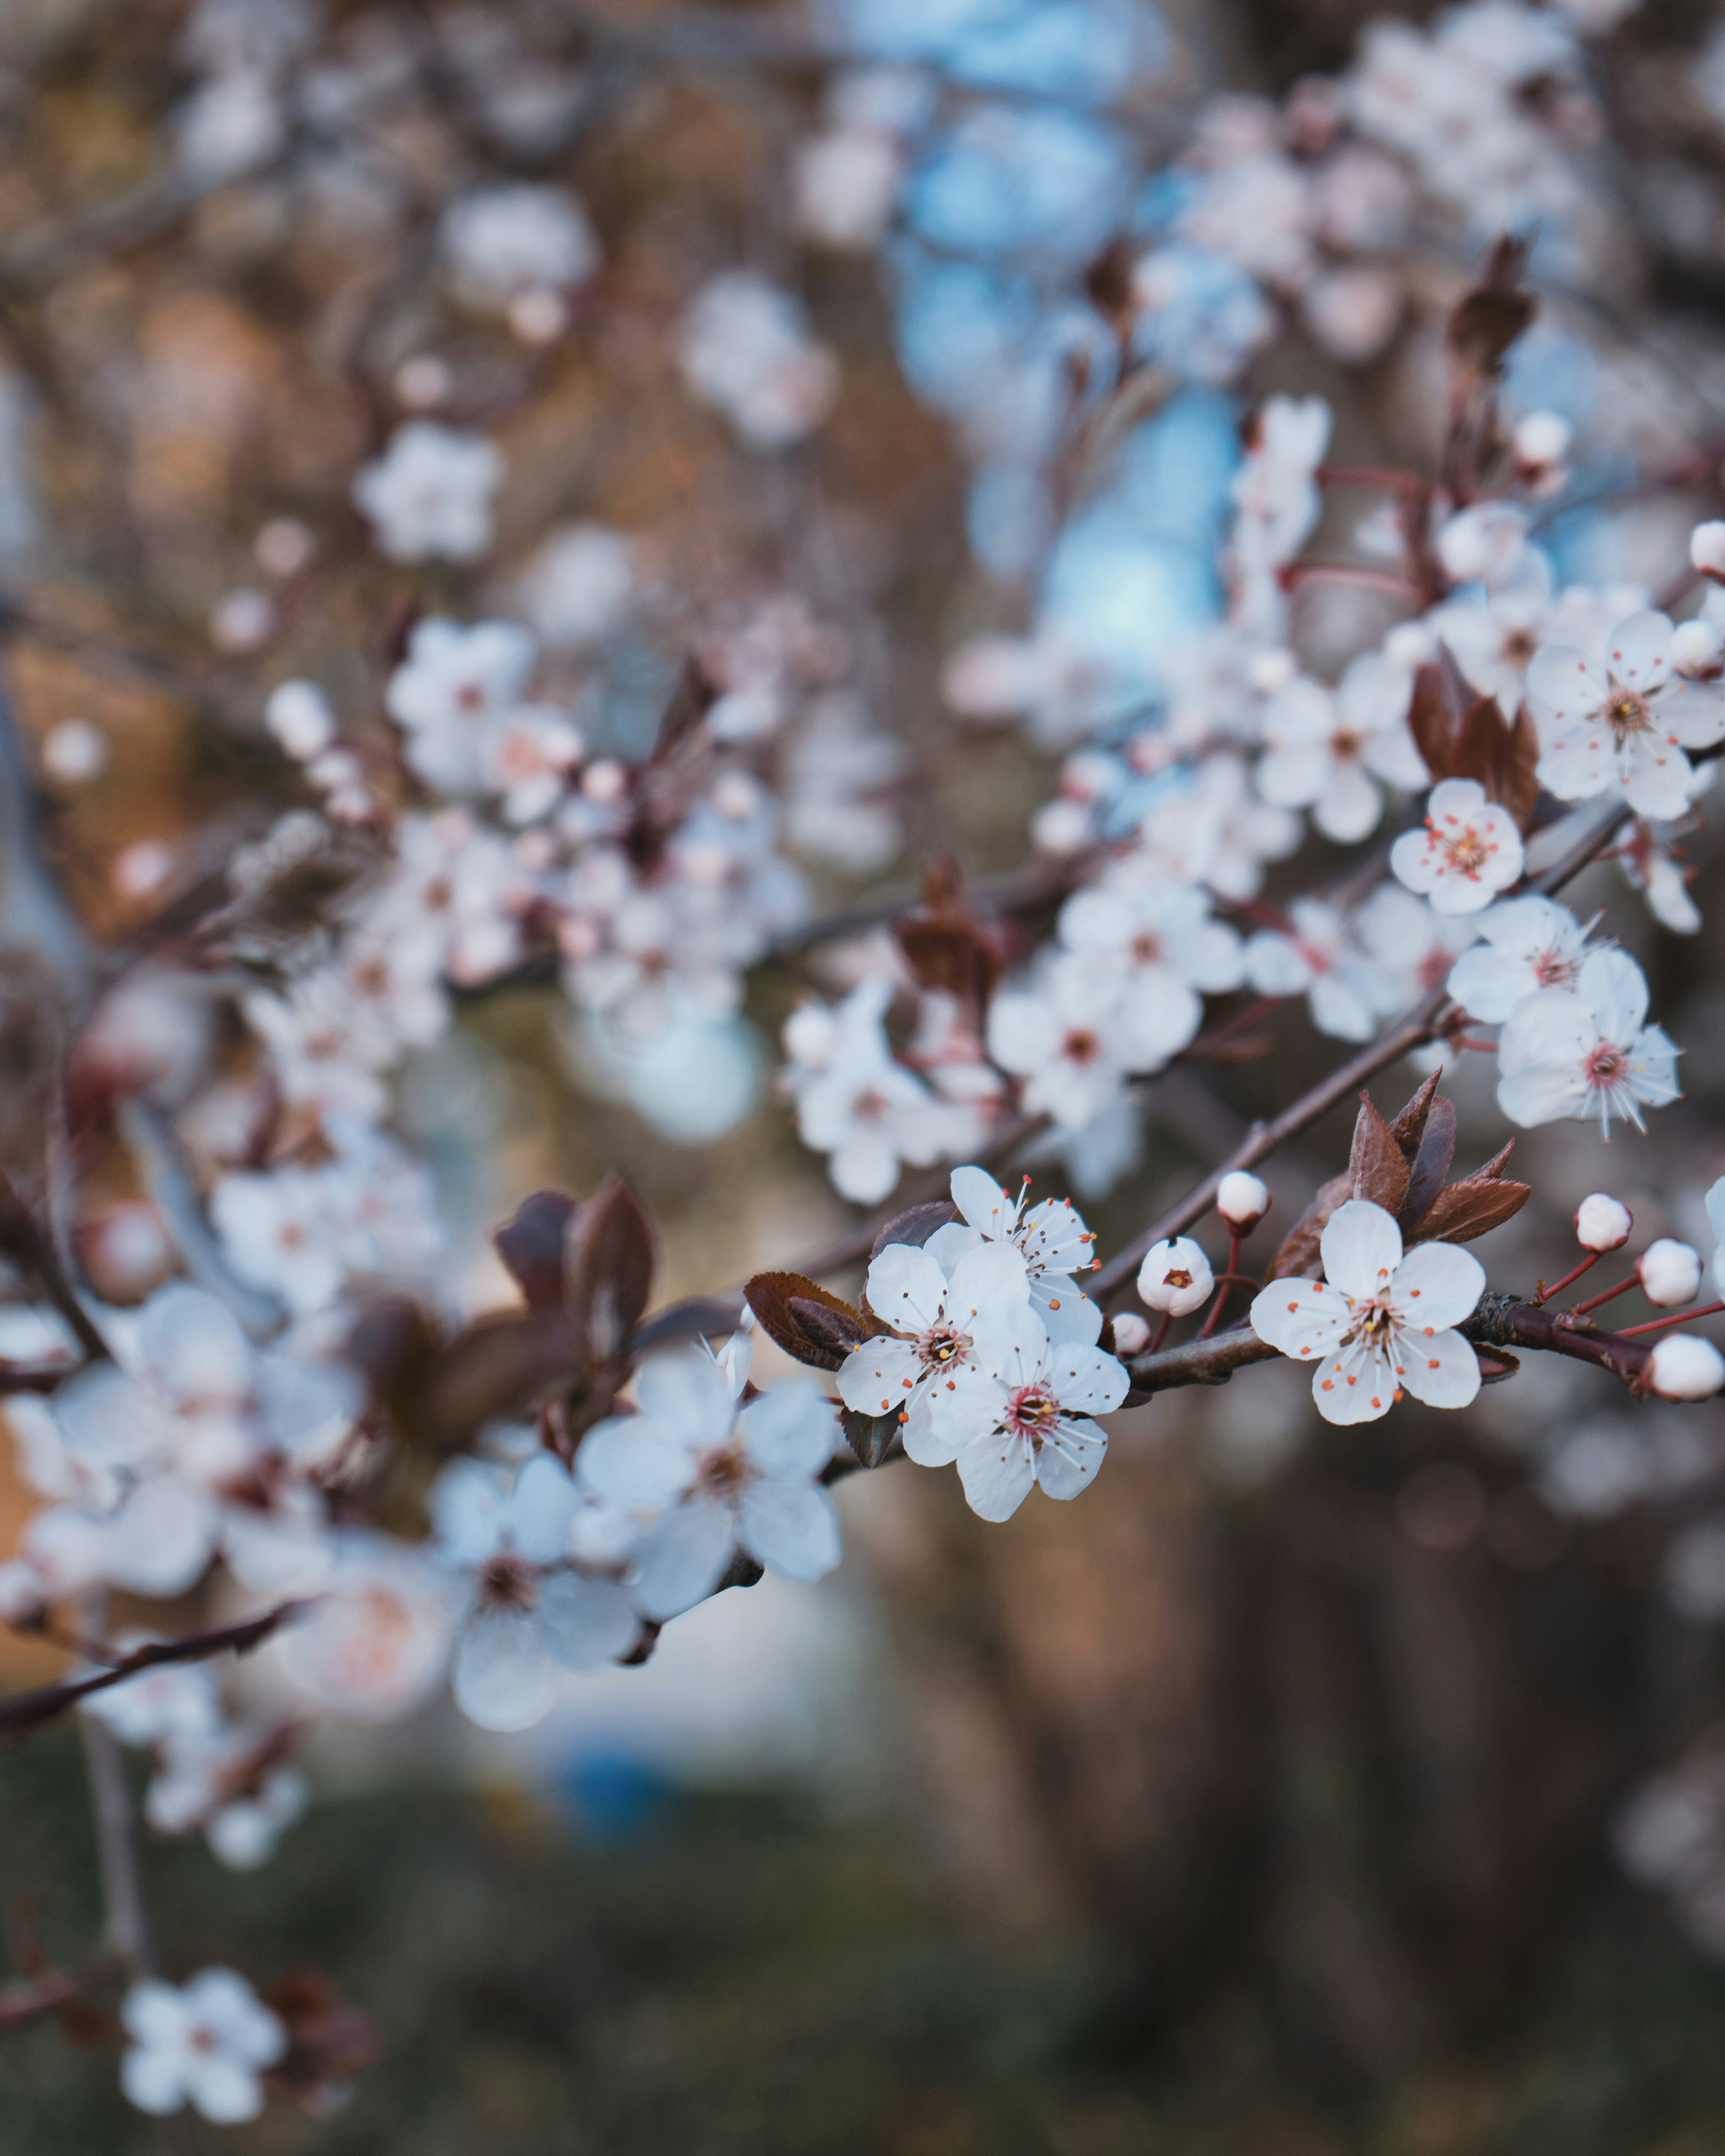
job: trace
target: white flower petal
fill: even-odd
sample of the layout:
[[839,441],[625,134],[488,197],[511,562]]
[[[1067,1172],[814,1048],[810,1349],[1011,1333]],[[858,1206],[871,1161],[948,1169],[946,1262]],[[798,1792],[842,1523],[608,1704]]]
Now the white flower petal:
[[1382,1292],[1402,1260],[1403,1245],[1399,1230],[1389,1213],[1368,1200],[1348,1199],[1332,1214],[1320,1237],[1326,1280],[1355,1300],[1371,1299]]
[[1037,1451],[1034,1464],[1035,1478],[1050,1497],[1064,1501],[1074,1498],[1093,1484],[1107,1450],[1107,1436],[1096,1423],[1085,1419],[1063,1417]]
[[1397,1339],[1397,1367],[1400,1383],[1412,1395],[1434,1408],[1458,1409],[1471,1404],[1481,1387],[1481,1375],[1476,1351],[1458,1331],[1440,1331],[1429,1338],[1416,1332],[1403,1332]]
[[770,1571],[796,1582],[807,1583],[824,1576],[838,1565],[843,1551],[838,1512],[828,1491],[818,1485],[798,1486],[768,1479],[747,1488],[739,1507],[739,1532],[744,1548]]
[[694,1498],[675,1507],[655,1525],[641,1544],[633,1591],[636,1605],[644,1615],[664,1623],[711,1594],[730,1563],[734,1548],[733,1522],[727,1510],[706,1498]]
[[1013,1433],[992,1432],[968,1442],[956,1456],[958,1473],[970,1508],[985,1520],[999,1523],[1013,1517],[1037,1479],[1029,1441]]
[[1442,1330],[1457,1326],[1474,1312],[1487,1281],[1484,1268],[1471,1253],[1455,1245],[1435,1241],[1421,1244],[1407,1254],[1395,1270],[1392,1291],[1394,1306],[1410,1326]]

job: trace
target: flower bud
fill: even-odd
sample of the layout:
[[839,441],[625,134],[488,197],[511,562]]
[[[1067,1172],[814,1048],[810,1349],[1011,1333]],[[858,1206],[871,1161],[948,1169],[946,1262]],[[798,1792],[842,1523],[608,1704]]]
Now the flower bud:
[[1147,1307],[1174,1316],[1183,1316],[1198,1309],[1208,1300],[1214,1285],[1213,1268],[1196,1242],[1184,1236],[1158,1243],[1146,1254],[1137,1276],[1137,1293]]
[[1135,1313],[1122,1312],[1112,1319],[1113,1353],[1119,1358],[1132,1358],[1142,1353],[1147,1348],[1151,1336],[1150,1327],[1145,1319]]
[[1638,1261],[1636,1268],[1645,1296],[1659,1307],[1676,1307],[1694,1299],[1702,1275],[1702,1260],[1695,1248],[1670,1238],[1661,1238],[1653,1242]]
[[1561,465],[1570,449],[1574,432],[1568,422],[1557,413],[1543,409],[1527,414],[1516,426],[1513,435],[1513,451],[1517,465],[1535,469]]
[[1217,1191],[1217,1209],[1236,1234],[1243,1237],[1250,1232],[1267,1214],[1271,1204],[1271,1195],[1264,1181],[1245,1171],[1232,1171],[1223,1178]]
[[1666,1336],[1653,1350],[1649,1363],[1648,1379],[1651,1389],[1664,1398],[1682,1400],[1699,1400],[1712,1397],[1725,1386],[1725,1358],[1711,1342],[1699,1336],[1681,1333]]
[[264,709],[265,724],[288,756],[303,762],[322,753],[334,740],[336,731],[335,717],[322,691],[312,684],[300,679],[282,681],[270,694]]
[[1574,1216],[1577,1239],[1584,1249],[1603,1253],[1621,1247],[1627,1240],[1633,1228],[1633,1217],[1629,1209],[1608,1194],[1594,1193],[1584,1199]]
[[1673,668],[1687,680],[1716,680],[1725,670],[1725,640],[1713,624],[1697,619],[1681,623],[1674,629],[1671,649]]
[[1725,521],[1714,521],[1702,523],[1695,527],[1692,536],[1690,552],[1692,564],[1699,573],[1713,582],[1725,583]]

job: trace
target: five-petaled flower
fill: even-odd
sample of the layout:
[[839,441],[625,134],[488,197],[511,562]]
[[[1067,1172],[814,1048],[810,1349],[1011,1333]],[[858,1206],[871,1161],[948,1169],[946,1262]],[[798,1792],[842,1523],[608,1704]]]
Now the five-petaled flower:
[[1130,1386],[1124,1366],[1096,1347],[1073,1340],[1052,1341],[1029,1301],[983,1312],[975,1322],[973,1358],[947,1386],[934,1389],[928,1465],[956,1461],[968,1502],[982,1518],[997,1522],[1010,1517],[1036,1482],[1053,1498],[1071,1499],[1092,1481],[1106,1450],[1106,1435],[1092,1418],[1119,1408]]
[[1712,747],[1725,737],[1725,699],[1717,689],[1695,685],[1675,672],[1671,659],[1673,626],[1666,615],[1645,609],[1617,624],[1600,660],[1564,645],[1547,645],[1537,654],[1527,672],[1528,700],[1540,737],[1539,780],[1561,800],[1582,800],[1616,788],[1637,814],[1661,819],[1681,816],[1695,791],[1695,774],[1685,750]]
[[1428,897],[1432,906],[1442,915],[1476,912],[1521,877],[1524,850],[1513,818],[1503,806],[1487,800],[1483,788],[1474,780],[1450,779],[1432,788],[1423,829],[1405,833],[1395,841],[1389,857],[1392,871],[1408,889]]
[[1667,1105],[1679,1096],[1675,1071],[1676,1047],[1658,1025],[1645,1025],[1649,989],[1638,966],[1624,952],[1609,948],[1594,952],[1582,963],[1574,990],[1544,992],[1517,1004],[1501,1037],[1499,1104],[1509,1119],[1527,1128],[1557,1118],[1599,1119],[1602,1135],[1609,1137],[1611,1116],[1623,1116],[1643,1130],[1642,1107]]
[[228,1969],[213,1967],[204,1969],[182,1988],[153,1978],[138,1983],[127,1993],[120,2013],[131,2043],[121,2061],[121,2082],[125,2096],[138,2108],[161,2116],[178,2111],[187,2102],[213,2124],[234,2124],[258,2117],[264,2105],[260,2072],[278,2061],[287,2050],[286,2033],[276,2015],[262,2005],[246,1980]]
[[1423,1244],[1404,1255],[1399,1228],[1384,1209],[1364,1199],[1349,1199],[1333,1213],[1320,1239],[1325,1279],[1274,1281],[1256,1296],[1249,1315],[1259,1337],[1288,1357],[1314,1362],[1313,1397],[1321,1414],[1332,1423],[1349,1424],[1377,1419],[1406,1391],[1430,1406],[1457,1409],[1471,1404],[1481,1385],[1478,1361],[1471,1344],[1455,1329],[1476,1307],[1486,1279],[1482,1267],[1470,1253],[1442,1241]]

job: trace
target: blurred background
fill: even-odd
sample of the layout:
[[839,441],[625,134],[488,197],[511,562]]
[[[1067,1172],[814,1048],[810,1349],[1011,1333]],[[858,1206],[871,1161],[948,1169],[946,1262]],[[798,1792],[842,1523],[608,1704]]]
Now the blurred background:
[[[1346,0],[812,0],[808,10],[599,1],[0,0],[0,633],[59,879],[104,946],[170,963],[228,861],[294,798],[259,716],[271,683],[315,675],[362,741],[413,609],[526,613],[597,742],[640,755],[692,647],[747,685],[752,634],[800,718],[779,778],[817,912],[907,894],[937,855],[986,880],[1019,868],[1065,742],[953,711],[941,669],[967,638],[1058,634],[1142,699],[1167,648],[1218,613],[1218,547],[1245,414],[1271,390],[1329,398],[1339,455],[1430,471],[1442,429],[1442,323],[1497,223],[1532,215],[1544,311],[1512,362],[1507,408],[1558,410],[1578,429],[1572,485],[1540,532],[1567,575],[1663,588],[1719,497],[1725,395],[1725,17],[1701,3],[1466,10],[1484,50],[1560,28],[1579,58],[1517,68],[1517,97],[1564,146],[1564,187],[1409,214],[1363,291],[1262,295],[1229,246],[1179,239],[1194,120],[1221,91],[1266,100],[1352,64],[1371,8]],[[1689,2156],[1725,2148],[1723,1430],[1718,1405],[1636,1417],[1606,1379],[1566,1364],[1488,1391],[1469,1413],[1330,1430],[1286,1365],[1114,1418],[1105,1497],[982,1527],[949,1477],[895,1468],[842,1486],[846,1561],[828,1582],[724,1592],[520,1738],[485,1738],[442,1705],[382,1732],[320,1727],[306,1752],[314,1802],[265,1870],[234,1876],[194,1840],[146,1852],[168,1965],[323,1966],[375,2021],[382,2053],[334,2117],[162,2133],[114,2093],[110,2063],[40,2028],[0,2043],[0,2147],[10,2156],[203,2148],[983,2156],[1328,2156],[1328,2151]],[[711,1291],[821,1243],[850,1219],[773,1092],[778,1029],[801,996],[856,978],[855,938],[757,965],[743,1007],[642,1048],[526,979],[477,995],[401,1075],[396,1125],[434,1163],[470,1312],[511,1299],[485,1235],[531,1189],[628,1176],[663,1230],[662,1297]],[[1560,1127],[1517,1142],[1539,1200],[1482,1250],[1496,1285],[1567,1268],[1569,1209],[1601,1186],[1632,1204],[1639,1229],[1711,1244],[1699,1201],[1725,1163],[1725,1008],[1716,928],[1656,941],[1611,863],[1577,889],[1643,961],[1686,1085],[1649,1141]],[[778,455],[689,395],[674,335],[693,294],[739,262],[795,290],[843,382],[824,426]],[[1291,1006],[1273,1021],[1274,1053],[1159,1085],[1137,1159],[1104,1194],[1081,1159],[1040,1163],[1114,1250],[1335,1054]],[[493,439],[504,457],[492,553],[407,573],[372,547],[349,490],[402,418],[427,413]],[[578,190],[602,259],[556,320],[452,292],[437,254],[447,203],[487,177]],[[0,1758],[0,1887],[68,1954],[96,1921],[76,1734],[56,1734]],[[1074,471],[1056,422],[1112,244],[1164,258],[1143,398]],[[153,1285],[143,1194],[120,1151],[85,1186],[80,1247],[116,1301]],[[1281,1224],[1346,1156],[1345,1113],[1272,1164]],[[1716,1839],[1669,1892],[1647,1789],[1698,1806]],[[1487,1057],[1451,1073],[1468,1168],[1502,1142]],[[1341,652],[1393,617],[1359,595],[1300,614],[1305,647]],[[49,1650],[0,1635],[8,1690],[54,1673]],[[887,170],[824,169],[809,148],[850,131]],[[1704,831],[1687,843],[1704,920],[1724,881]],[[34,1500],[0,1480],[0,1545]],[[1393,1113],[1430,1063],[1377,1086]],[[284,1697],[264,1655],[239,1681]]]

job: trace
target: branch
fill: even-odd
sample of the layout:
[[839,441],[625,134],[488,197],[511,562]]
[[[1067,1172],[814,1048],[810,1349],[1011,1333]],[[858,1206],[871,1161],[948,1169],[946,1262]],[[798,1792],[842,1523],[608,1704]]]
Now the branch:
[[111,1666],[87,1676],[42,1687],[0,1703],[0,1738],[15,1738],[57,1717],[87,1698],[154,1666],[208,1660],[222,1652],[249,1653],[311,1605],[305,1599],[288,1601],[255,1618],[219,1629],[168,1641],[147,1643]]

